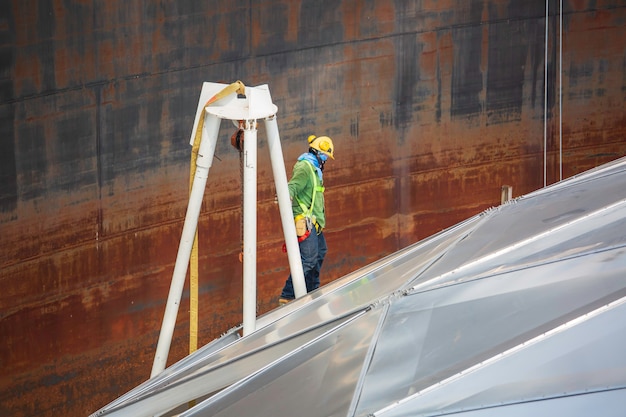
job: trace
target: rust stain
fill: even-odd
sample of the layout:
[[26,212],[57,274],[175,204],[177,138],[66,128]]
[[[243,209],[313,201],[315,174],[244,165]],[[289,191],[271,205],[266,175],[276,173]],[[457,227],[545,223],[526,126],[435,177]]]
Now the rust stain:
[[[0,413],[14,416],[47,415],[86,416],[148,378],[186,210],[189,154],[188,140],[201,82],[242,80],[249,85],[268,83],[276,104],[287,171],[304,148],[307,134],[330,134],[337,144],[337,157],[326,169],[329,252],[321,279],[324,284],[499,203],[501,184],[512,185],[515,197],[543,186],[543,11],[515,1],[479,2],[437,1],[407,2],[370,1],[342,2],[325,11],[317,2],[276,1],[249,8],[242,3],[163,2],[154,7],[142,2],[11,2],[8,25],[0,21],[0,33],[15,27],[11,47],[11,87],[3,91],[1,104],[13,120],[0,126],[5,140],[0,158],[0,239],[0,321],[2,378],[0,382]],[[589,1],[569,0],[564,42],[563,169],[565,178],[626,154],[626,118],[624,114],[624,48],[613,39],[624,39],[626,7],[591,6]],[[224,122],[206,190],[200,221],[200,344],[207,343],[241,321],[242,266],[236,258],[241,246],[241,184],[238,153],[228,144],[231,126]],[[258,240],[258,313],[273,309],[288,271],[263,127],[259,131]],[[551,30],[549,59],[548,183],[559,180],[555,35]],[[169,362],[183,358],[187,350],[188,294],[185,288]]]

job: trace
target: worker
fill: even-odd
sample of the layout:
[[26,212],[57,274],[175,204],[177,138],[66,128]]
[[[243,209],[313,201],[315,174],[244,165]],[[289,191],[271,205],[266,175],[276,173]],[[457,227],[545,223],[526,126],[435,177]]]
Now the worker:
[[[312,135],[308,137],[308,151],[299,156],[293,168],[292,176],[287,185],[292,203],[293,212],[307,292],[311,292],[320,286],[320,272],[327,250],[327,246],[323,231],[326,224],[324,195],[323,174],[325,164],[328,158],[334,159],[334,146],[331,138],[327,136],[317,137]],[[290,274],[284,285],[279,301],[280,305],[290,302],[295,296],[292,278]]]

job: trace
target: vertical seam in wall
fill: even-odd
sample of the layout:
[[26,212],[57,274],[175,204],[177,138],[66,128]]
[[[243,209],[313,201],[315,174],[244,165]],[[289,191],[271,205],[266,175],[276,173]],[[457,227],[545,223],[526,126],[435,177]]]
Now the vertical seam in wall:
[[96,130],[95,134],[96,146],[96,166],[97,206],[97,212],[95,238],[97,245],[99,240],[102,236],[102,221],[103,223],[102,214],[102,162],[101,160],[102,156],[101,147],[101,107],[102,103],[101,96],[102,86],[98,86],[94,89],[96,101]]

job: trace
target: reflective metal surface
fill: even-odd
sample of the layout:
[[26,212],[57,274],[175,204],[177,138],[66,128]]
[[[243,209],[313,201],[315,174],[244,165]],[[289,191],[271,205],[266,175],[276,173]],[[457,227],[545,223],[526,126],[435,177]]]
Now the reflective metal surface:
[[[324,285],[500,203],[502,186],[511,186],[514,198],[576,174],[626,155],[626,48],[626,1],[563,0],[563,26],[558,22],[556,0],[270,0],[266,1],[130,0],[15,0],[0,2],[2,46],[0,94],[0,300],[0,360],[4,377],[0,381],[0,416],[85,417],[142,383],[150,374],[189,197],[190,136],[202,83],[242,81],[249,86],[268,84],[278,109],[277,118],[287,171],[302,152],[308,134],[329,134],[335,141],[337,158],[326,169],[329,250],[321,278]],[[200,255],[199,344],[206,344],[242,322],[241,205],[240,153],[228,141],[233,132],[223,124],[199,222]],[[274,308],[290,269],[283,244],[266,129],[261,124],[258,161],[258,312],[263,315]],[[352,296],[320,301],[336,313],[378,300],[378,292],[391,293],[430,267],[448,242],[443,239],[429,247],[434,256],[412,246],[413,260],[396,258],[405,268],[402,274],[373,269],[369,287],[350,284]],[[189,298],[184,295],[170,353],[170,365],[188,354]],[[304,307],[305,301],[261,318],[263,326]],[[473,257],[471,246],[464,255],[447,256],[444,266]],[[558,55],[559,31],[563,29],[563,61]],[[513,222],[501,232],[515,236]],[[323,290],[309,298],[317,300],[329,291]]]
[[[626,257],[626,157],[615,162],[485,212],[344,277],[260,318],[258,332],[237,339],[235,329],[209,348],[195,353],[94,415],[137,416],[160,414],[191,416],[379,416],[383,417],[449,415],[476,416],[584,415],[615,415],[615,407],[626,400]],[[192,407],[184,405],[194,399],[198,401]]]

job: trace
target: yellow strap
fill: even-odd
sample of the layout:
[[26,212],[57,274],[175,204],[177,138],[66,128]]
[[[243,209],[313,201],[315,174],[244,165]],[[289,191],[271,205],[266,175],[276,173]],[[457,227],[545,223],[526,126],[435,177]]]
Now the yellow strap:
[[[190,308],[189,353],[191,354],[197,350],[198,328],[198,231],[196,230],[190,258]],[[190,179],[189,188],[190,194],[192,188],[195,175],[197,158],[202,135],[204,120],[203,112],[200,117],[192,147],[190,167]],[[211,104],[235,92],[239,94],[245,94],[245,85],[239,80],[224,88],[205,103],[203,110]]]
[[[196,230],[190,256],[190,306],[189,339],[189,355],[197,350],[198,322],[198,231]],[[190,194],[193,184],[195,175],[197,158],[201,135],[196,134],[192,148],[190,167],[190,177],[189,188]],[[202,128],[204,117],[201,117],[198,126],[198,132]]]

